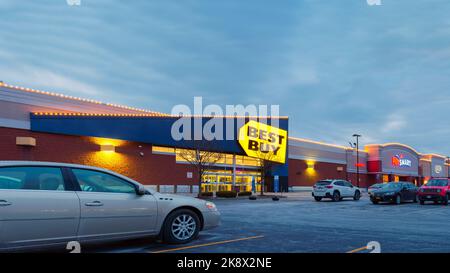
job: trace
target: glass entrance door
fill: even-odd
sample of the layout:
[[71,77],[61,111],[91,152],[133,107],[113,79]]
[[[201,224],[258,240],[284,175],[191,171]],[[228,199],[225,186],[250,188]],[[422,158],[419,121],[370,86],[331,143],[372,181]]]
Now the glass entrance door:
[[207,192],[228,191],[235,190],[239,192],[248,191],[252,191],[252,181],[255,180],[256,191],[259,192],[260,190],[261,176],[259,172],[255,171],[240,171],[235,174],[236,180],[233,187],[233,175],[232,171],[222,170],[210,170],[203,175],[202,180],[202,192]]

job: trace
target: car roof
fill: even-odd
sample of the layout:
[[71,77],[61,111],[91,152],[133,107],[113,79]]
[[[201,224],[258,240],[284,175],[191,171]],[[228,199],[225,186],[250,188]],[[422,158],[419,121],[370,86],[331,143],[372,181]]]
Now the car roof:
[[321,179],[323,180],[319,180],[315,183],[322,182],[330,182],[332,183],[338,181],[342,181],[349,182],[343,179]]
[[111,174],[120,177],[124,179],[135,183],[136,184],[140,184],[140,183],[130,178],[107,169],[103,168],[86,165],[66,163],[56,162],[34,161],[0,161],[0,167],[31,166],[35,166],[58,167],[62,167],[73,168],[86,169],[103,172]]
[[46,166],[59,167],[80,168],[93,169],[105,171],[109,171],[109,170],[97,167],[85,165],[77,164],[66,163],[56,162],[34,161],[0,161],[0,167],[19,166]]

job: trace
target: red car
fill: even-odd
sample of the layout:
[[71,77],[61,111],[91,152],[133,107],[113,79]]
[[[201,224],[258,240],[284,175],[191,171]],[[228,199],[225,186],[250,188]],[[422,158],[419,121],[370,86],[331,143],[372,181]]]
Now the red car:
[[439,179],[433,179],[429,180],[427,184],[423,185],[419,190],[418,195],[421,206],[427,201],[434,201],[434,203],[441,203],[448,206],[449,197],[450,193],[450,179],[444,178]]

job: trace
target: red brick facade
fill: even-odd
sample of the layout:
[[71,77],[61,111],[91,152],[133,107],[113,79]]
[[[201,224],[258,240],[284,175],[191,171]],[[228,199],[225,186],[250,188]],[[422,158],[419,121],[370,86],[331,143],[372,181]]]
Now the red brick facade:
[[[197,179],[195,173],[190,165],[184,164],[176,164],[175,160],[175,156],[152,154],[152,145],[141,143],[131,142],[119,140],[106,140],[99,138],[50,134],[33,132],[26,130],[15,129],[0,127],[0,160],[25,160],[59,162],[81,164],[106,168],[136,180],[147,185],[197,185]],[[20,146],[16,145],[16,137],[32,137],[36,139],[37,145],[33,147]],[[107,141],[112,141],[116,147],[116,152],[111,154],[104,152],[100,152],[100,144],[109,142]],[[194,178],[187,178],[187,172],[193,172]]]
[[[350,173],[346,171],[346,164],[340,164],[320,162],[315,162],[313,168],[309,168],[306,160],[289,159],[289,186],[305,186],[310,187],[314,185],[318,180],[325,179],[343,179],[352,182],[352,184],[357,185],[357,173]],[[367,174],[360,174],[360,186],[365,188],[368,184]]]
[[[34,132],[25,130],[0,127],[0,160],[27,160],[71,163],[95,166],[109,169],[148,185],[198,185],[198,180],[194,169],[189,164],[177,164],[173,155],[152,154],[152,145],[148,144],[119,140],[112,140],[92,137],[64,135]],[[315,162],[313,167],[308,168],[306,160],[289,159],[289,167],[288,186],[313,186],[319,179],[345,179],[357,185],[356,173],[347,172],[346,164],[340,164],[320,162]],[[16,145],[16,137],[32,137],[36,139],[37,145],[33,147],[22,146]],[[378,182],[375,175],[360,174],[360,187],[365,187]],[[100,151],[100,144],[114,144],[116,153],[109,153]],[[380,165],[369,162],[369,169]],[[193,172],[193,178],[188,178],[187,172]]]

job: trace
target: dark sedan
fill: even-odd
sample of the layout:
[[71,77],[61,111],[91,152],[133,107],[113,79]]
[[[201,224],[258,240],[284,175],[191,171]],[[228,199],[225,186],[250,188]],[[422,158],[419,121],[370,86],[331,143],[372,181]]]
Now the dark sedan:
[[382,185],[382,187],[370,193],[370,198],[373,204],[377,204],[380,202],[390,202],[396,204],[400,204],[405,201],[410,201],[417,202],[418,200],[417,193],[418,195],[418,189],[413,183],[405,182],[390,182]]

